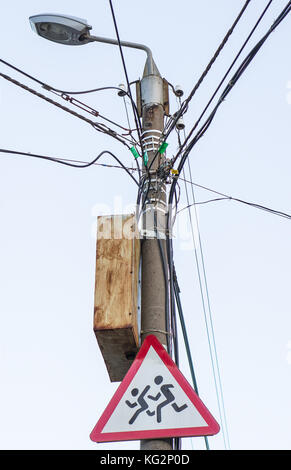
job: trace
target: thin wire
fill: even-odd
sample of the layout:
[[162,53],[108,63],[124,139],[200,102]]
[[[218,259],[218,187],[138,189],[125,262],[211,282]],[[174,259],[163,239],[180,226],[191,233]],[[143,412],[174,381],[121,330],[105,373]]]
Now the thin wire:
[[[167,333],[170,333],[169,312],[169,289],[168,270],[169,268],[164,251],[164,249],[158,233],[157,220],[157,212],[158,211],[154,210],[154,225],[155,237],[157,241],[158,245],[163,272],[164,281],[165,289],[165,329]],[[171,350],[170,343],[170,339],[168,334],[167,337],[167,348],[169,352]]]
[[[123,96],[123,100],[126,114],[128,126],[130,130],[130,134],[132,132],[130,120],[128,111],[127,104],[125,97],[126,96]],[[140,181],[141,179],[141,172],[139,164],[137,157],[135,160],[137,168],[139,175]]]
[[[182,172],[184,181],[187,205],[184,209],[188,208],[188,213],[193,243],[193,248],[194,252],[199,284],[206,329],[210,354],[214,380],[219,412],[222,425],[223,438],[226,448],[226,439],[229,446],[229,443],[227,427],[223,424],[223,416],[226,423],[224,402],[218,364],[218,358],[216,350],[214,346],[214,353],[215,361],[218,372],[218,380],[217,382],[215,371],[214,362],[207,319],[206,310],[206,303],[204,297],[202,282],[202,275],[201,275],[196,243],[194,233],[192,217],[190,207],[194,205],[195,203],[194,186],[191,185],[193,205],[190,202],[187,185],[187,181],[185,178],[185,171],[183,167]],[[211,319],[212,315],[210,305],[207,280],[204,262],[198,217],[195,205],[195,221],[198,235],[200,255],[201,259],[203,276],[207,299],[208,310],[210,319],[212,335],[212,340],[215,347],[215,337]],[[191,167],[188,158],[188,169],[191,182],[192,180]],[[177,131],[178,144],[181,145],[180,132]],[[177,99],[181,107],[181,98]],[[185,138],[186,133],[184,127],[183,133]],[[220,399],[222,403],[220,407]]]
[[[263,11],[252,29],[249,34],[233,61],[227,70],[220,82],[206,106],[193,127],[184,141],[179,151],[179,155],[180,154],[185,145],[191,136],[209,107],[212,102],[217,94],[223,83],[240,56],[247,44],[250,40],[256,29],[266,13],[270,6],[273,0],[270,0]],[[182,109],[182,103],[181,106]]]
[[55,94],[66,101],[78,107],[84,111],[88,112],[88,113],[107,121],[116,126],[127,132],[131,133],[129,129],[124,127],[108,118],[104,116],[98,111],[88,105],[87,104],[73,98],[66,93],[59,93],[52,91]]
[[[180,297],[180,290],[176,274],[175,265],[173,269],[174,273],[174,290],[177,307],[184,341],[187,357],[194,389],[197,395],[199,396],[198,386],[196,377],[194,369],[193,361],[190,348],[185,321]],[[204,436],[205,444],[207,450],[210,450],[207,436]],[[192,443],[192,438],[191,441]]]
[[[203,310],[205,323],[208,342],[211,361],[213,373],[214,382],[217,398],[219,412],[221,423],[223,423],[223,413],[219,397],[219,388],[218,383],[215,372],[214,360],[213,353],[211,348],[211,344],[209,328],[207,320],[206,308],[206,304],[204,296],[202,279],[202,275],[200,269],[199,260],[197,251],[197,247],[195,238],[193,225],[192,216],[190,208],[193,204],[189,204],[189,199],[188,190],[185,181],[185,189],[188,206],[188,212],[192,238],[193,242],[193,248],[195,259],[197,271],[198,279]],[[202,268],[205,288],[207,294],[207,284],[206,273]],[[226,447],[226,434],[223,424],[222,426],[222,430],[225,447]],[[198,233],[199,233],[199,226],[197,226],[198,221],[196,216],[196,224]],[[201,245],[199,244],[201,258],[203,258],[201,251]],[[211,317],[211,308],[209,313]],[[209,309],[209,302],[208,304],[208,311]],[[214,351],[214,357],[215,355],[215,349]],[[203,268],[204,263],[202,263]]]
[[[163,142],[165,142],[172,131],[175,127],[178,120],[185,112],[188,108],[190,102],[198,89],[209,72],[212,66],[218,57],[238,23],[250,2],[252,0],[247,0],[235,20],[231,27],[228,31],[205,69],[195,85],[187,98],[184,102],[182,108],[178,112],[175,117],[172,121],[166,133],[165,133]],[[157,151],[149,167],[149,171],[158,154]]]
[[80,165],[72,163],[65,159],[47,156],[31,153],[11,150],[5,149],[0,149],[0,152],[3,153],[15,155],[20,155],[32,157],[46,160],[65,165],[70,167],[82,169],[83,168],[87,168],[93,165],[105,154],[107,154],[113,157],[128,174],[135,183],[139,186],[138,182],[135,178],[130,172],[127,167],[125,167],[119,159],[111,152],[107,150],[102,151],[99,155],[90,162],[87,162]]
[[[176,123],[181,116],[187,109],[190,101],[198,89],[214,63],[225,45],[251,0],[247,0],[244,5],[242,9],[229,30],[222,41],[211,60],[195,85],[187,99],[185,101],[183,106],[176,115],[174,119],[169,124],[169,128],[164,136],[164,143],[171,132],[175,127]],[[146,179],[141,182],[141,185],[137,200],[137,205],[139,205],[141,196]],[[150,180],[150,170],[152,166],[158,155],[158,150],[152,160],[147,170],[149,178]],[[145,203],[145,198],[142,205],[141,213]]]
[[[77,91],[68,91],[59,89],[52,86],[46,83],[27,73],[21,69],[2,59],[0,59],[0,62],[30,79],[42,86],[46,90],[58,94],[62,97],[62,95],[69,95],[85,94],[102,91],[107,90],[112,90],[123,91],[127,95],[131,102],[132,106],[137,114],[138,115],[136,104],[132,97],[131,93],[122,89],[118,87],[109,86],[105,87],[101,87],[87,90]],[[123,127],[118,124],[111,121],[107,118],[103,116],[102,117],[99,112],[100,117],[110,122],[119,127]],[[1,75],[4,78],[9,79],[9,77]],[[139,143],[136,144],[140,145]]]
[[[178,347],[177,324],[176,319],[175,298],[174,277],[174,273],[173,252],[172,241],[169,236],[169,232],[167,229],[166,234],[166,243],[168,264],[169,280],[170,307],[170,314],[171,325],[170,327],[172,332],[174,352],[175,356],[175,362],[179,367],[179,351]],[[174,441],[174,449],[181,449],[181,438],[175,438]],[[167,217],[169,217],[169,213],[168,211]]]
[[200,204],[205,204],[217,201],[228,200],[235,201],[255,208],[266,211],[271,214],[279,216],[284,218],[291,219],[291,214],[271,208],[267,206],[252,202],[248,201],[225,194],[204,186],[190,181],[185,180],[182,178],[179,179],[186,181],[194,186],[199,187],[208,191],[222,196],[221,198],[217,198],[205,201],[195,202],[194,203],[184,207],[177,212],[177,214],[189,207]]
[[184,102],[182,107],[175,118],[172,124],[165,137],[165,141],[173,129],[178,120],[187,109],[190,102],[198,89],[209,72],[212,66],[218,57],[238,23],[243,15],[251,0],[247,0],[235,20],[231,27],[223,39],[215,53],[195,85],[187,98]]
[[133,106],[135,105],[135,102],[129,94],[128,92],[118,87],[112,86],[100,87],[92,89],[87,90],[75,91],[68,91],[56,88],[46,83],[27,73],[21,69],[4,60],[5,59],[0,59],[0,63],[2,63],[12,69],[32,80],[40,85],[45,89],[48,91],[53,91],[58,93],[71,94],[69,95],[78,94],[86,94],[107,90],[112,90],[123,91],[129,98],[130,99]]
[[[119,32],[118,30],[116,18],[114,11],[113,5],[111,0],[109,0],[110,7],[114,25],[115,30],[118,43],[122,62],[126,80],[127,84],[128,92],[131,98],[131,102],[133,102],[128,75],[124,57],[120,40]],[[133,112],[137,130],[141,147],[142,147],[141,132],[141,125],[138,114],[136,108],[137,107],[133,107]]]
[[[216,105],[211,113],[208,118],[187,146],[178,167],[178,171],[181,172],[183,166],[190,152],[194,146],[203,136],[213,120],[217,111],[220,106],[249,65],[270,35],[274,31],[287,15],[291,10],[291,2],[290,0],[277,18],[267,32],[255,46],[243,61],[223,92],[220,97]],[[177,159],[179,155],[179,151],[178,154],[173,158],[172,163],[174,164]]]
[[[95,162],[93,165],[95,166],[99,166],[103,167],[108,168],[120,169],[125,170],[125,168],[129,171],[135,172],[133,171],[138,171],[137,168],[127,167],[123,165],[124,166],[116,165],[104,164]],[[61,161],[75,163],[87,164],[91,162],[89,162],[81,160],[69,159],[63,158],[59,158],[56,160]],[[24,155],[31,156],[31,153],[27,152],[28,153],[24,153]],[[0,150],[1,152],[1,148]]]
[[[213,342],[215,359],[218,377],[218,382],[219,386],[222,409],[224,421],[225,431],[228,448],[230,449],[229,435],[226,414],[222,384],[219,364],[217,351],[215,337],[213,322],[212,317],[212,309],[210,303],[210,299],[204,259],[204,255],[202,245],[201,233],[200,231],[197,210],[196,204],[194,210],[196,224],[198,236],[198,240],[201,257],[202,268],[206,294],[208,310],[209,314],[212,337]],[[195,204],[196,200],[194,192],[194,186],[192,183],[191,190],[193,203]],[[191,183],[192,181],[192,175],[190,163],[188,158],[188,169]]]
[[96,130],[105,134],[109,135],[125,145],[127,148],[131,148],[125,141],[123,137],[118,135],[117,133],[103,124],[97,123],[76,112],[38,92],[10,77],[0,72],[0,76],[6,80],[27,91],[57,107],[88,123]]

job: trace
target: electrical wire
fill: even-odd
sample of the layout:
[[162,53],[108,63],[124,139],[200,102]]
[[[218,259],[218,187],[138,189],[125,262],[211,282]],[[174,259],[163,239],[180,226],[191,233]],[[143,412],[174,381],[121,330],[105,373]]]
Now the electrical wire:
[[[223,415],[225,418],[223,395],[219,372],[218,374],[218,378],[216,377],[215,368],[219,371],[218,360],[215,344],[215,339],[214,330],[212,324],[212,310],[210,305],[207,280],[204,262],[204,257],[202,249],[201,239],[197,214],[195,211],[196,226],[198,234],[199,242],[198,246],[200,251],[200,257],[202,261],[202,273],[201,271],[196,243],[194,232],[192,216],[190,208],[193,204],[189,204],[189,196],[187,187],[185,181],[185,190],[188,203],[188,212],[192,238],[195,261],[196,265],[201,298],[208,342],[215,387],[220,418],[222,426],[221,426],[225,447],[227,447],[227,442],[229,442],[228,433],[224,424]],[[212,352],[210,335],[210,331],[212,332],[212,336],[214,347],[214,352]],[[207,309],[209,315],[211,328],[209,327],[207,319]],[[206,301],[204,295],[204,288],[206,292]],[[192,197],[194,198],[194,193],[192,193]]]
[[[46,90],[50,92],[54,93],[63,98],[68,100],[66,96],[70,95],[85,94],[107,90],[114,90],[121,91],[127,95],[131,102],[131,104],[137,114],[138,114],[136,104],[132,97],[131,93],[120,88],[111,86],[95,88],[93,89],[78,91],[68,91],[59,89],[52,86],[46,83],[27,73],[21,69],[2,59],[0,59],[0,63],[2,63],[26,77],[32,80],[40,85]],[[98,113],[91,112],[91,114],[97,115],[101,118],[106,120],[112,123],[118,127],[123,127],[118,124],[107,118]],[[2,77],[13,82],[15,84],[20,84],[9,77],[3,74],[2,73]],[[90,112],[89,106],[83,104],[83,107],[79,106],[82,109]],[[111,136],[115,137],[114,136],[114,131],[111,131]],[[74,105],[73,100],[71,97],[69,100]],[[135,142],[133,143],[139,145],[141,144]],[[23,89],[26,86],[22,85]],[[37,95],[37,92],[33,93]],[[49,101],[48,97],[46,101]],[[88,109],[83,109],[86,107]]]
[[47,156],[31,153],[12,150],[4,149],[0,149],[0,152],[3,153],[15,155],[20,155],[32,157],[46,160],[71,167],[80,169],[87,168],[93,165],[105,154],[112,156],[119,164],[121,168],[123,168],[135,183],[139,187],[139,182],[135,178],[130,172],[127,167],[125,167],[121,161],[111,152],[107,150],[100,152],[99,155],[90,162],[88,162],[81,164],[76,164],[64,159],[53,157]]
[[[130,121],[129,114],[127,106],[127,102],[126,101],[125,96],[123,96],[123,101],[125,109],[126,116],[129,129],[130,129],[130,133],[132,132],[131,127]],[[139,163],[137,157],[135,160],[139,176],[140,180],[141,178],[141,172]]]
[[[171,132],[175,127],[176,123],[188,107],[190,101],[193,97],[197,90],[208,73],[213,64],[222,50],[243,14],[251,0],[247,0],[244,5],[239,14],[236,18],[234,22],[216,51],[214,55],[197,82],[188,97],[185,101],[183,106],[180,110],[172,120],[168,122],[169,127],[164,136],[163,142],[165,142]],[[148,180],[145,177],[141,182],[136,203],[138,207],[140,204],[142,195],[144,191],[144,186],[146,181],[148,181],[148,186],[146,193],[143,198],[140,213],[141,214],[145,205],[147,196],[149,191],[151,175],[150,172],[152,166],[158,155],[158,150],[152,160],[150,164],[146,169],[147,171]]]
[[[212,310],[210,304],[208,285],[206,274],[203,251],[197,212],[195,207],[195,220],[199,243],[198,244],[202,266],[202,269],[200,266],[197,248],[196,239],[194,235],[193,222],[190,207],[194,204],[190,204],[190,202],[184,168],[182,170],[184,178],[186,196],[189,219],[191,230],[195,260],[197,271],[202,303],[204,317],[208,342],[215,387],[223,437],[225,446],[229,448],[229,440],[223,394],[216,346],[215,341],[215,337],[212,319]],[[191,182],[192,180],[191,167],[188,158],[188,169]],[[193,203],[195,203],[194,186],[191,186]],[[181,145],[180,132],[177,131],[178,144]],[[208,442],[205,442],[207,448],[209,449]],[[204,289],[206,294],[206,301],[204,295]],[[185,128],[183,132],[185,138]],[[207,310],[209,319],[207,317]]]
[[[133,171],[138,171],[136,168],[130,167],[121,166],[119,165],[103,164],[95,162],[93,165],[107,168],[121,169],[124,170],[125,168],[129,171],[135,172]],[[63,158],[58,158],[59,161],[63,161],[73,163],[77,163],[86,164],[91,163],[86,161],[80,160],[71,159]],[[19,154],[23,154],[29,156],[32,154],[28,152],[26,153],[22,153],[22,152]],[[9,152],[10,154],[10,151],[6,151]],[[1,153],[1,148],[0,151]]]
[[[68,102],[78,107],[84,111],[88,112],[88,113],[107,121],[108,122],[121,129],[128,132],[131,136],[131,129],[126,128],[123,126],[108,118],[101,114],[101,113],[85,103],[82,102],[64,93],[60,93],[52,92],[63,99]],[[126,134],[122,134],[123,136]]]
[[[289,1],[267,32],[261,39],[252,49],[245,59],[243,61],[221,95],[216,105],[211,113],[208,118],[187,146],[178,167],[179,174],[180,173],[187,158],[190,152],[194,146],[201,138],[203,136],[213,120],[216,113],[218,109],[239,79],[245,71],[263,45],[270,35],[279,25],[291,10],[291,1]],[[178,152],[172,161],[173,165],[175,163],[180,153]]]
[[12,69],[23,75],[42,86],[42,87],[48,91],[53,91],[59,93],[74,95],[83,94],[95,93],[100,91],[111,90],[121,91],[125,93],[131,101],[132,105],[136,106],[135,102],[128,92],[118,87],[113,86],[99,87],[87,90],[75,91],[69,91],[56,88],[42,81],[31,75],[19,68],[8,62],[3,59],[0,59],[0,63],[2,63]]
[[205,69],[195,85],[187,98],[184,102],[181,108],[177,114],[165,136],[164,140],[166,140],[171,132],[174,128],[178,120],[184,113],[187,109],[191,100],[209,72],[212,66],[216,60],[223,49],[238,23],[242,17],[251,0],[247,0],[239,13],[231,27],[227,32],[225,36]]
[[122,143],[130,150],[130,146],[126,142],[123,137],[119,135],[114,131],[103,124],[95,122],[76,112],[65,106],[64,106],[57,102],[40,93],[33,89],[2,73],[0,73],[1,77],[10,82],[36,96],[40,98],[78,118],[88,123],[96,130],[102,133],[109,135],[115,139]]
[[[172,240],[168,231],[166,231],[166,245],[168,265],[169,281],[169,286],[170,308],[170,326],[172,334],[173,347],[174,351],[175,362],[179,368],[179,352],[178,343],[176,314],[175,303],[174,278],[174,270],[173,253]],[[182,439],[178,438],[174,440],[174,445],[175,449],[181,449],[181,440]],[[169,217],[169,211],[168,214]]]
[[[225,446],[226,448],[230,449],[229,436],[226,415],[223,390],[216,344],[215,335],[212,317],[212,308],[210,302],[209,290],[204,258],[204,251],[202,247],[202,242],[198,218],[198,216],[195,205],[195,212],[194,210],[197,231],[198,245],[200,255],[202,270],[202,276],[199,267],[199,262],[197,265],[199,276],[199,282],[202,296],[204,300],[201,280],[203,279],[203,281],[206,297],[206,303],[203,299],[203,306],[204,318],[206,327],[212,366],[214,375],[214,379],[218,402],[219,411],[221,418],[221,424]],[[188,168],[191,180],[192,182],[192,177],[189,159],[188,161]],[[192,197],[194,204],[195,203],[194,187],[192,184]],[[192,228],[193,243],[196,251],[195,241],[193,229]],[[213,353],[211,349],[211,340],[212,338]],[[207,320],[207,311],[208,313],[209,323]],[[216,368],[217,378],[215,375],[215,370]],[[198,257],[196,257],[196,262],[198,262]],[[189,210],[189,217],[190,215],[190,208]]]
[[167,349],[170,353],[171,349],[169,336],[170,334],[170,324],[169,319],[170,321],[169,308],[169,296],[168,273],[168,263],[165,255],[164,248],[158,233],[157,220],[157,213],[155,209],[154,214],[154,225],[155,237],[157,241],[158,245],[159,251],[163,272],[164,281],[165,289],[165,330],[168,334],[167,335]]
[[[124,57],[120,39],[117,23],[115,14],[112,2],[113,1],[109,0],[109,3],[113,20],[115,30],[118,43],[124,72],[127,84],[128,92],[131,98],[131,102],[133,102],[128,75]],[[138,113],[136,107],[133,107],[133,113],[137,130],[141,147],[142,149],[141,129],[141,125]]]
[[[231,27],[226,34],[223,39],[216,51],[195,85],[187,98],[184,102],[180,110],[177,112],[175,117],[170,124],[168,129],[163,138],[163,142],[167,142],[166,141],[172,131],[175,127],[177,122],[180,118],[185,112],[188,108],[190,102],[198,89],[209,72],[212,66],[218,57],[238,23],[250,2],[252,0],[247,0],[235,20]],[[149,167],[149,171],[153,163],[157,157],[158,153],[157,151]]]
[[187,209],[190,207],[197,205],[201,205],[213,202],[227,200],[234,201],[253,207],[284,218],[291,219],[291,214],[273,209],[269,207],[256,203],[248,201],[231,196],[225,194],[206,187],[189,181],[188,182],[193,185],[222,196],[223,197],[193,203],[188,205],[177,211],[177,215],[182,211]]
[[[174,265],[173,268],[174,292],[179,316],[180,323],[182,331],[188,362],[191,376],[194,390],[199,397],[198,385],[195,373],[193,361],[190,347],[188,337],[184,316],[180,296],[180,288],[178,282],[175,267]],[[209,444],[207,436],[204,436],[205,445],[207,450],[210,450]]]
[[[179,154],[181,154],[182,150],[185,146],[188,141],[204,115],[217,94],[223,83],[242,53],[264,16],[274,0],[270,0],[263,11],[252,29],[241,47],[231,64],[222,78],[219,84],[202,112],[199,117],[195,124],[185,139],[179,150]],[[182,109],[181,97],[180,99],[180,109]]]

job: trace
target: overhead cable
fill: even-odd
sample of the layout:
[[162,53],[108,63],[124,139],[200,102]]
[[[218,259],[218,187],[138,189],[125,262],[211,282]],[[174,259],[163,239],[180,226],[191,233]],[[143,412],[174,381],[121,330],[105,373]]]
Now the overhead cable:
[[[171,122],[166,133],[164,134],[163,142],[165,142],[172,131],[175,127],[177,122],[187,109],[190,102],[196,92],[209,72],[212,66],[218,57],[238,23],[250,2],[252,0],[247,0],[235,20],[231,27],[226,34],[214,54],[212,58],[208,64],[195,85],[187,98],[183,103],[181,108],[177,113],[175,117]],[[149,171],[153,163],[157,157],[158,151],[152,161],[149,167]]]
[[[178,311],[181,328],[185,346],[187,358],[191,376],[193,387],[195,392],[199,396],[198,386],[196,376],[195,374],[193,361],[190,347],[188,337],[187,330],[184,317],[180,295],[180,289],[177,278],[175,266],[173,268],[174,291],[176,303]],[[210,450],[209,444],[207,436],[204,436],[205,444],[207,450]]]
[[[198,81],[194,87],[178,113],[169,125],[168,129],[163,138],[163,142],[165,142],[169,135],[175,127],[178,120],[186,110],[190,101],[193,97],[197,90],[200,86],[206,76],[228,40],[230,36],[233,32],[237,24],[241,18],[243,14],[251,0],[247,0],[244,5],[239,14],[223,39],[221,43],[217,49],[211,60],[200,77]],[[137,205],[140,205],[140,200],[143,190],[146,179],[144,178],[141,185],[137,200]],[[150,171],[152,166],[158,155],[158,150],[152,160],[150,164],[147,168],[147,173],[150,180]],[[145,197],[142,203],[144,207],[146,198]],[[143,209],[142,206],[141,213]]]
[[235,201],[255,208],[266,211],[273,214],[284,218],[291,219],[291,214],[281,211],[276,210],[267,206],[237,198],[220,192],[202,185],[186,180],[189,183],[193,185],[213,193],[220,195],[221,197],[204,201],[195,202],[184,207],[177,211],[177,214],[184,210],[185,210],[192,206],[197,205],[201,205],[210,203],[218,201],[226,200]]
[[100,152],[97,157],[92,160],[91,162],[87,162],[82,164],[76,164],[69,161],[65,159],[47,156],[31,153],[12,150],[4,149],[0,149],[0,152],[3,153],[15,155],[20,155],[37,158],[46,160],[71,167],[76,168],[82,169],[83,168],[87,168],[93,165],[105,154],[107,154],[111,156],[119,163],[120,167],[124,169],[135,183],[139,186],[138,182],[135,178],[130,172],[128,168],[124,166],[122,162],[111,152],[107,150]]
[[[216,394],[221,424],[221,428],[224,442],[225,448],[230,448],[228,431],[225,408],[221,378],[214,330],[212,316],[212,308],[210,302],[209,290],[204,260],[204,256],[197,212],[195,207],[195,217],[196,231],[198,238],[198,245],[195,239],[192,216],[190,209],[190,202],[186,180],[184,178],[186,196],[188,207],[188,213],[191,230],[195,260],[198,278],[205,324],[210,355]],[[195,202],[194,187],[191,184],[192,199],[194,204]],[[190,178],[192,182],[191,168],[188,159],[188,169]],[[178,141],[180,141],[178,132]],[[183,167],[183,176],[185,171]]]
[[[270,35],[279,25],[291,10],[291,1],[289,1],[285,7],[264,36],[261,39],[252,49],[245,59],[243,61],[221,95],[216,105],[211,113],[208,118],[187,146],[185,150],[181,160],[178,167],[179,173],[183,167],[184,163],[190,152],[194,146],[200,139],[203,136],[213,120],[216,113],[218,109],[239,79],[245,71],[263,45]],[[180,154],[179,150],[172,162],[174,164]]]
[[187,98],[182,105],[181,109],[178,112],[170,126],[170,127],[165,136],[165,141],[170,133],[174,128],[178,120],[183,114],[187,109],[190,102],[196,92],[209,72],[212,66],[218,57],[233,32],[239,21],[242,17],[251,0],[247,0],[243,6],[243,7],[239,13],[231,27],[228,31],[205,69],[195,85]]
[[0,73],[0,76],[6,80],[27,91],[44,100],[69,113],[90,124],[96,130],[102,133],[107,134],[122,143],[128,148],[131,148],[126,142],[122,136],[120,136],[114,131],[108,127],[103,124],[95,122],[76,112],[67,107],[62,105],[59,103],[29,87],[6,75],[7,74]]
[[[133,102],[128,75],[124,57],[121,43],[118,28],[115,14],[112,2],[113,1],[109,0],[110,7],[114,25],[115,30],[118,43],[122,62],[128,90],[128,93],[131,98],[131,102]],[[139,137],[140,144],[142,147],[141,130],[141,125],[136,107],[133,107],[133,112],[137,130]]]
[[[237,54],[229,67],[220,82],[201,114],[193,127],[185,139],[179,150],[179,154],[181,154],[183,149],[201,120],[204,115],[217,94],[223,83],[245,48],[267,11],[274,0],[270,0],[263,11],[250,32]],[[181,97],[180,99],[180,108],[182,108]]]
[[[131,93],[118,87],[112,86],[100,87],[92,89],[87,90],[75,91],[69,91],[57,88],[50,85],[29,74],[21,69],[6,61],[7,60],[0,59],[0,63],[2,63],[12,69],[42,86],[46,90],[58,94],[62,97],[62,95],[74,95],[85,94],[103,91],[108,90],[112,90],[121,91],[130,99],[132,107],[134,108],[136,113],[138,114],[136,104],[132,97]],[[118,126],[115,122],[114,124]]]

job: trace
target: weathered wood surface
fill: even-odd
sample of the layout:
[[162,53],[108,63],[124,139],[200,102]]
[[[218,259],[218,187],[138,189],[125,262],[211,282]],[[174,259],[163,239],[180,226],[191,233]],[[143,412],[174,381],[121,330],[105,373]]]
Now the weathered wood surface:
[[94,314],[94,331],[111,381],[121,381],[130,366],[139,345],[138,316],[138,284],[140,249],[140,244],[135,221],[135,217],[132,215],[101,216],[97,219],[97,242]]

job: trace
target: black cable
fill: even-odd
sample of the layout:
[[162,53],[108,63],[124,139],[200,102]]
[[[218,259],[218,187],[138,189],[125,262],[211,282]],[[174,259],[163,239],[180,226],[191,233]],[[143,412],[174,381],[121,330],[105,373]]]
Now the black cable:
[[200,86],[216,60],[238,23],[250,2],[252,0],[247,0],[235,20],[231,27],[223,39],[215,53],[195,85],[187,98],[184,102],[181,109],[177,114],[165,136],[165,141],[170,133],[174,128],[178,120],[183,114],[188,107],[189,103]]
[[177,214],[186,209],[195,205],[204,204],[219,201],[226,200],[235,201],[255,208],[266,211],[270,213],[284,218],[291,219],[291,214],[273,209],[269,207],[256,203],[248,201],[225,194],[196,183],[191,182],[187,181],[188,183],[219,195],[223,197],[193,203],[186,206],[179,210]]
[[[202,112],[199,117],[195,124],[187,136],[185,140],[179,149],[179,154],[181,154],[183,147],[184,147],[196,128],[215,97],[217,94],[223,83],[240,56],[242,52],[251,38],[259,24],[262,20],[264,16],[269,8],[273,0],[270,0],[263,11],[243,44],[238,52],[236,56],[224,75],[216,89]],[[180,108],[182,108],[182,103],[180,103]]]
[[127,95],[136,111],[138,113],[135,101],[133,99],[131,94],[124,90],[118,87],[113,86],[101,87],[87,90],[77,91],[68,91],[59,89],[54,87],[50,85],[25,72],[21,69],[2,59],[0,59],[0,62],[30,79],[34,81],[40,85],[48,91],[52,91],[56,93],[72,95],[87,94],[107,90],[114,90],[121,91]]
[[177,332],[176,311],[175,307],[174,286],[174,274],[173,269],[174,271],[173,254],[172,237],[172,233],[168,227],[168,222],[171,218],[172,221],[172,206],[168,206],[168,211],[166,217],[166,245],[168,265],[169,277],[169,289],[170,307],[170,311],[171,327],[173,335],[173,342],[175,362],[179,367],[179,358],[178,339]]
[[34,81],[40,85],[44,88],[49,91],[54,91],[59,93],[70,94],[70,95],[77,94],[86,94],[107,90],[114,90],[121,91],[126,94],[130,98],[129,93],[124,90],[118,87],[112,86],[100,87],[92,89],[87,90],[75,91],[68,91],[61,89],[59,89],[47,84],[47,83],[40,80],[8,62],[3,59],[0,59],[0,62],[16,71],[30,79]]
[[0,62],[11,68],[25,76],[30,79],[43,86],[46,86],[46,84],[38,79],[20,69],[15,66],[14,66],[8,62],[2,59],[0,59]]
[[[269,36],[287,15],[291,10],[291,1],[289,1],[283,10],[263,37],[255,46],[250,52],[244,60],[232,78],[220,97],[218,102],[208,118],[187,146],[179,164],[178,169],[179,175],[190,152],[194,146],[199,140],[203,136],[210,125],[219,107],[229,93],[232,89],[248,66],[254,58],[265,42]],[[172,184],[170,193],[172,201],[174,188],[176,184],[177,179],[175,179]],[[174,164],[178,157],[179,153],[174,157],[172,163]],[[173,185],[173,191],[171,190]]]
[[275,210],[259,204],[249,202],[235,198],[232,197],[228,199],[230,199],[241,203],[247,205],[251,206],[258,209],[266,211],[273,214],[284,218],[291,219],[291,215],[280,211]]
[[176,315],[175,301],[174,292],[174,275],[173,271],[174,267],[173,260],[173,254],[172,239],[168,235],[166,239],[169,268],[169,274],[170,296],[170,302],[171,306],[170,310],[171,314],[171,321],[173,336],[173,345],[175,362],[179,368],[179,360],[178,337]]
[[22,155],[47,160],[75,168],[87,168],[96,163],[104,154],[108,154],[114,158],[119,164],[128,174],[139,187],[138,181],[135,178],[130,172],[116,156],[111,152],[107,150],[102,151],[99,155],[90,162],[86,163],[80,165],[71,163],[63,159],[47,156],[36,154],[10,150],[6,149],[0,149],[0,152],[9,154],[18,155]]
[[[177,279],[176,271],[174,265],[173,270],[174,291],[176,303],[179,315],[179,318],[183,336],[189,367],[193,385],[194,390],[199,397],[198,386],[197,381],[194,369],[193,361],[190,348],[185,321],[180,297],[180,290]],[[209,445],[207,436],[204,437],[207,450],[209,450]]]
[[204,201],[200,201],[190,204],[189,204],[186,206],[177,211],[177,215],[184,210],[185,210],[196,205],[203,205],[205,204],[214,202],[224,200],[230,200],[233,198],[231,197],[222,197],[220,198],[211,199]]
[[1,77],[10,82],[36,96],[63,110],[76,117],[88,123],[96,130],[100,132],[110,136],[122,143],[130,150],[130,146],[125,142],[125,139],[114,131],[103,124],[93,121],[63,105],[53,100],[31,88],[16,80],[6,75],[7,74],[0,73]]
[[162,265],[163,273],[165,288],[165,329],[167,333],[166,337],[167,343],[167,348],[169,352],[171,351],[170,340],[169,336],[171,332],[170,329],[169,316],[170,318],[169,311],[169,297],[168,274],[168,264],[165,255],[161,240],[159,236],[157,225],[157,213],[155,209],[154,214],[154,228],[155,234],[158,244],[159,252]]
[[[117,39],[119,47],[120,53],[124,71],[127,84],[128,92],[131,98],[131,102],[133,102],[128,75],[124,57],[121,44],[118,30],[117,23],[114,11],[113,5],[111,0],[109,0],[110,7],[114,25]],[[133,107],[133,112],[137,130],[140,142],[141,147],[142,149],[142,143],[140,131],[141,129],[141,124],[139,118],[139,116],[137,112],[136,107]]]
[[[170,133],[175,127],[176,123],[181,116],[187,109],[190,101],[199,87],[226,43],[244,12],[246,8],[250,2],[250,0],[247,0],[244,5],[242,9],[229,30],[222,41],[211,60],[197,82],[192,91],[184,103],[183,106],[172,121],[167,132],[164,137],[163,142],[165,142],[168,137]],[[152,166],[158,155],[158,150],[152,160],[147,170],[149,181],[146,195],[147,196],[149,190],[150,180],[150,170]],[[137,199],[137,205],[139,206],[144,186],[146,179],[141,182],[140,188]],[[142,212],[146,200],[146,196],[142,202],[142,206],[141,211]]]
[[[95,162],[93,165],[107,168],[111,168],[120,169],[124,170],[125,168],[130,171],[138,171],[137,168],[121,166],[119,165],[106,164],[98,163]],[[85,164],[89,163],[89,162],[81,160],[70,159],[66,158],[59,158],[58,160],[72,163],[76,163]],[[30,155],[29,151],[27,154],[29,154]]]
[[[157,215],[155,210],[154,215],[155,232],[158,243],[161,260],[163,268],[163,271],[165,282],[166,310],[165,314],[166,322],[166,330],[168,333],[172,332],[173,343],[174,349],[174,360],[178,368],[179,366],[179,355],[178,344],[177,327],[175,305],[174,291],[173,276],[173,259],[172,248],[168,235],[166,238],[167,260],[165,255],[163,246],[157,230]],[[177,450],[181,449],[181,438],[173,438],[173,448]],[[171,345],[171,341],[167,334],[167,347],[170,354],[172,349]],[[169,301],[170,303],[170,309],[169,306]]]
[[[164,136],[163,142],[167,142],[166,141],[169,135],[175,127],[178,120],[184,113],[187,109],[191,100],[198,89],[214,63],[228,40],[230,36],[233,32],[237,24],[245,11],[251,0],[247,0],[244,5],[231,27],[226,34],[213,56],[192,90],[188,97],[184,102],[180,110],[176,114],[175,118],[172,121],[167,131]],[[149,167],[149,171],[153,163],[157,157],[158,153],[157,151]]]

